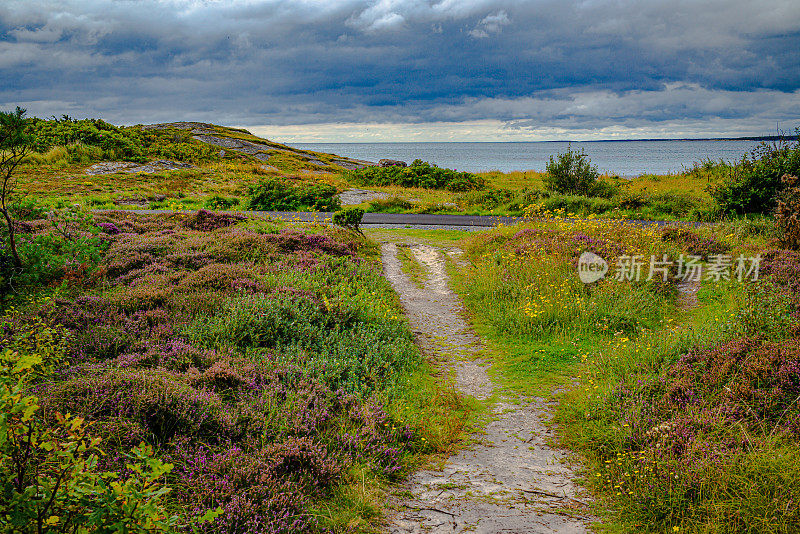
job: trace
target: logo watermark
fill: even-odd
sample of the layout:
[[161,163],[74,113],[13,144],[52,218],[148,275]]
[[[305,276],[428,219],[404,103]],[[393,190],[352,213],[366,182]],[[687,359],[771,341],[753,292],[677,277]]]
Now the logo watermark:
[[[686,282],[698,282],[702,280],[711,280],[716,281],[736,279],[740,281],[757,281],[759,276],[761,256],[748,256],[740,255],[735,258],[731,255],[721,254],[711,254],[705,263],[700,255],[680,255],[676,261],[671,259],[666,254],[659,256],[630,255],[617,257],[613,278],[622,281],[635,281],[660,279],[666,281],[671,274],[678,280]],[[609,263],[599,255],[587,251],[581,254],[578,261],[578,272],[580,280],[587,284],[595,282],[605,277],[609,270]]]
[[608,262],[600,256],[594,253],[586,251],[582,253],[578,261],[578,273],[582,282],[586,284],[592,283],[599,280],[605,276],[609,268]]

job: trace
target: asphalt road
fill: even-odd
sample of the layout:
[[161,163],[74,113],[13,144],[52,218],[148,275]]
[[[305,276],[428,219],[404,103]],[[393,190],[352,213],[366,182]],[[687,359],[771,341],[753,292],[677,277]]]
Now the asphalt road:
[[[362,222],[363,227],[404,227],[408,226],[417,227],[460,227],[491,228],[501,224],[513,224],[519,221],[518,217],[498,216],[463,215],[435,214],[400,214],[378,213],[365,213]],[[281,219],[288,221],[307,222],[330,220],[333,214],[332,212],[278,212],[256,211],[224,211],[223,213],[254,215],[266,218]],[[138,213],[170,213],[170,210],[123,210]]]
[[[383,225],[400,226],[408,225],[417,226],[457,226],[494,227],[501,223],[506,225],[513,224],[519,221],[518,217],[498,216],[463,215],[437,214],[402,214],[380,213],[365,213],[362,222],[362,226]],[[334,213],[326,212],[313,213],[303,212],[254,212],[260,215],[291,220],[299,220],[305,222],[312,222],[316,220],[330,219]]]

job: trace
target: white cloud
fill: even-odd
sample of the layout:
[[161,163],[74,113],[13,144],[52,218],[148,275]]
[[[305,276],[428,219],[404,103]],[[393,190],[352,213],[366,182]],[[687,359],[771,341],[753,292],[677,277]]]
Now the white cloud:
[[[800,123],[800,90],[790,93],[764,90],[751,93],[712,90],[689,84],[667,84],[659,91],[632,91],[617,94],[609,91],[555,92],[542,96],[511,99],[469,99],[458,105],[434,106],[424,114],[435,119],[429,122],[398,120],[262,126],[251,128],[261,134],[288,142],[483,141],[534,141],[560,139],[585,140],[633,138],[705,137],[767,135],[774,133],[775,122],[781,122],[783,128],[791,130]],[[503,120],[484,117],[510,117]],[[743,110],[737,114],[730,110]]]

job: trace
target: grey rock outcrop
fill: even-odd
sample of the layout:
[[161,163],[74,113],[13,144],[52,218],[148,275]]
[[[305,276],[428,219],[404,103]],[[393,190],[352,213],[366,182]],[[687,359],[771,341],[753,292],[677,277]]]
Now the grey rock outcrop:
[[378,161],[378,166],[383,167],[391,167],[395,166],[402,167],[407,167],[407,165],[404,161],[388,159],[382,159]]
[[156,160],[145,164],[141,164],[130,162],[103,162],[95,164],[88,168],[84,171],[86,175],[96,175],[111,174],[119,172],[132,174],[143,173],[153,173],[165,170],[174,170],[190,168],[194,168],[193,165],[183,162],[179,162],[168,160]]

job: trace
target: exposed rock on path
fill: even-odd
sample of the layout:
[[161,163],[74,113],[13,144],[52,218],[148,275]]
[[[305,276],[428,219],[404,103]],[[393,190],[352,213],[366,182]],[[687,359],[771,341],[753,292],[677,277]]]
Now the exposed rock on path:
[[[549,417],[549,405],[544,399],[501,398],[493,406],[493,419],[480,435],[472,436],[479,441],[449,458],[442,470],[423,470],[413,475],[402,490],[412,498],[397,498],[393,504],[396,511],[389,515],[388,533],[450,532],[505,533],[579,533],[587,531],[586,503],[572,480],[574,475],[563,452],[547,445],[550,432],[544,424]],[[454,369],[457,388],[463,394],[486,400],[500,393],[487,374],[488,363],[474,357],[483,346],[464,318],[464,310],[459,298],[449,289],[444,258],[438,250],[426,245],[411,246],[411,252],[428,273],[425,288],[420,290],[402,271],[395,244],[383,244],[382,251],[385,275],[399,295],[402,305],[421,346],[426,353],[446,362]]]

